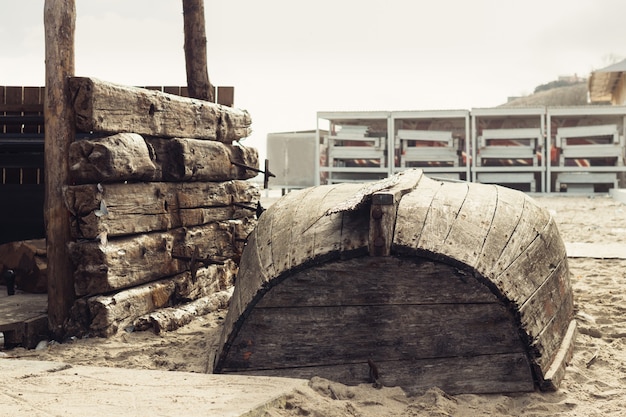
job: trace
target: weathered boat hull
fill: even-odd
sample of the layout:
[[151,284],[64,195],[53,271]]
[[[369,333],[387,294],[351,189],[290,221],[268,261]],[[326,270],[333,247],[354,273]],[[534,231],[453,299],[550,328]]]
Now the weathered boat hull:
[[415,389],[437,386],[451,393],[515,392],[557,388],[572,350],[575,331],[572,294],[565,248],[551,215],[522,193],[493,185],[433,181],[417,169],[377,183],[322,186],[287,194],[262,215],[244,250],[236,285],[213,366],[214,372],[311,377],[317,375],[349,384],[364,383],[377,375],[384,385]]

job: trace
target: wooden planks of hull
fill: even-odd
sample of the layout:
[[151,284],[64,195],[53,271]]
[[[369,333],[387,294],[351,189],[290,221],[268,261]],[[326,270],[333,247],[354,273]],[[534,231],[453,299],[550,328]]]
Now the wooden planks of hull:
[[[410,259],[367,257],[326,263],[295,273],[270,289],[248,314],[235,339],[230,342],[230,359],[225,362],[222,372],[307,377],[318,375],[351,384],[367,382],[367,360],[372,359],[379,367],[385,384],[413,389],[435,382],[448,392],[498,392],[505,385],[509,391],[527,391],[533,388],[530,366],[509,312],[487,288],[470,275],[452,266],[425,259]],[[484,370],[472,367],[483,367],[491,363],[490,372],[497,373],[506,365],[506,375],[518,378],[512,381],[485,379]],[[445,367],[446,362],[464,375],[463,379],[455,378],[453,372]],[[436,366],[438,373],[431,373]],[[267,364],[275,364],[275,370]]]
[[[535,389],[527,358],[524,353],[507,354],[467,357],[455,357],[375,362],[380,372],[380,379],[383,386],[401,386],[410,394],[426,390],[435,386],[444,389],[447,394],[461,394],[468,393],[481,394],[531,392]],[[344,381],[348,385],[356,385],[371,382],[369,378],[369,368],[367,362],[347,363],[299,368],[266,369],[255,371],[240,371],[241,374],[300,378],[309,379],[315,376],[319,376],[335,381]]]

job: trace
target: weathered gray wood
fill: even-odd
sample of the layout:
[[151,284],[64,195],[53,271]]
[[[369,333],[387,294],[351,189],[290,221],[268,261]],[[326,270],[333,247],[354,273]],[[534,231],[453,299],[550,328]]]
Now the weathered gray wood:
[[354,211],[344,212],[342,216],[342,227],[340,247],[340,252],[345,256],[356,256],[365,253],[369,250],[369,217],[364,213],[368,211],[366,207],[362,212],[358,211]]
[[379,258],[366,258],[360,257],[347,260],[342,260],[325,263],[292,274],[279,284],[271,288],[255,306],[255,308],[311,306],[319,306],[398,305],[415,304],[426,305],[434,304],[483,303],[498,303],[499,301],[489,288],[481,283],[469,273],[453,266],[418,257],[404,258],[389,257]]
[[213,101],[213,89],[209,80],[207,65],[206,35],[204,9],[204,0],[183,0],[184,30],[185,44],[184,44],[187,80],[190,97],[202,99],[202,100]]
[[273,203],[276,205],[272,222],[270,238],[272,243],[270,248],[272,252],[270,258],[272,264],[268,266],[272,274],[278,274],[291,268],[291,262],[290,249],[295,239],[299,239],[299,236],[292,234],[292,228],[293,220],[303,215],[297,211],[299,206],[297,199],[298,195],[294,195],[284,199],[279,204]]
[[[333,369],[341,369],[348,363],[359,361],[365,362],[371,357],[397,362],[398,366],[407,367],[415,358],[432,358],[442,355],[452,362],[462,359],[458,366],[462,367],[476,360],[475,355],[491,359],[502,352],[521,352],[515,357],[524,357],[524,347],[517,335],[515,325],[508,313],[489,289],[470,276],[448,265],[410,259],[367,257],[323,264],[291,275],[270,290],[247,315],[238,334],[230,343],[232,370],[224,363],[223,371],[249,372],[259,368],[278,375],[287,375],[313,369],[319,374],[337,377],[337,373],[324,374],[323,365],[333,365]],[[507,371],[498,375],[524,375],[526,380],[515,380],[525,391],[533,389],[528,361],[518,361],[515,367],[509,362]],[[415,387],[421,382],[401,377],[395,366],[389,370],[389,384]],[[467,369],[469,383],[495,390],[492,379],[479,383],[483,370],[472,371]],[[433,364],[431,359],[419,362],[428,370]],[[365,381],[346,378],[340,380],[345,383],[359,383]],[[453,380],[450,370],[441,372]],[[496,365],[490,372],[500,372]]]
[[554,319],[557,312],[564,303],[568,303],[568,298],[572,298],[572,292],[566,258],[563,258],[559,263],[554,265],[553,271],[547,276],[545,281],[536,290],[519,308],[521,325],[525,328],[531,337],[537,338],[544,330],[549,323]]
[[172,280],[161,280],[119,292],[115,294],[92,297],[87,300],[91,321],[89,329],[95,336],[108,337],[127,327],[132,325],[135,319],[144,314],[169,305],[176,289]]
[[465,199],[459,211],[458,216],[454,219],[449,232],[445,240],[443,254],[469,265],[475,265],[477,262],[487,237],[489,235],[493,218],[497,203],[497,190],[495,186],[477,187],[470,186]]
[[76,114],[76,124],[79,129],[86,132],[115,133],[125,132],[160,137],[181,137],[211,140],[227,143],[249,136],[251,120],[247,112],[196,99],[186,98],[157,91],[118,85],[91,78],[75,77],[70,80],[71,93],[74,98],[74,110]]
[[463,304],[331,306],[268,308],[255,308],[247,318],[233,341],[227,358],[220,367],[226,371],[238,369],[264,369],[315,366],[367,361],[371,357],[385,358],[389,360],[408,360],[415,358],[461,357],[520,352],[524,351],[516,330],[505,308],[501,304],[490,303],[486,304]]
[[[499,260],[497,264],[502,266],[502,271],[509,267],[516,259],[526,251],[528,247],[539,235],[544,230],[550,219],[549,213],[544,209],[540,207],[529,196],[524,196],[523,207],[519,220],[516,225],[515,229],[506,243],[501,252]],[[496,270],[491,274],[495,274]]]
[[147,181],[154,180],[159,177],[155,158],[142,137],[135,133],[120,133],[108,137],[102,138],[79,140],[72,143],[69,148],[69,159],[71,175],[76,183],[91,182],[132,181]]
[[[137,183],[87,184],[67,187],[65,191],[67,205],[73,215],[72,222],[72,234],[74,238],[94,239],[103,232],[112,237],[155,231],[162,231],[183,226],[195,226],[216,221],[246,218],[253,218],[260,195],[258,188],[254,184],[244,181],[236,180],[218,183],[207,182],[197,183]],[[241,204],[248,208],[241,207],[235,204]]]
[[378,181],[365,184],[360,184],[351,195],[346,194],[343,198],[337,201],[337,204],[328,208],[326,212],[327,215],[343,212],[356,210],[369,202],[373,194],[379,191],[391,188],[399,183],[401,176],[397,175]]
[[[321,225],[326,224],[330,219],[324,215],[324,210],[329,207],[324,203],[328,190],[323,187],[315,187],[304,191],[288,206],[291,210],[289,216],[294,220],[289,222],[282,222],[272,230],[272,242],[279,238],[276,248],[272,248],[272,256],[278,266],[276,273],[280,273],[289,269],[293,266],[297,266],[314,259],[319,239],[315,236]],[[260,228],[259,232],[265,230]]]
[[258,169],[258,151],[254,148],[224,144],[219,142],[184,138],[164,139],[144,138],[140,135],[133,133],[120,133],[115,135],[100,138],[79,140],[71,144],[69,150],[69,161],[71,174],[75,183],[119,182],[128,181],[226,181],[236,179],[249,179],[256,176],[257,172],[234,165],[232,161]]
[[571,320],[561,344],[550,367],[545,372],[541,386],[542,389],[548,391],[556,391],[565,375],[566,368],[572,357],[577,333],[577,324],[576,320]]
[[[523,252],[513,260],[507,269],[501,274],[491,278],[505,297],[512,302],[519,308],[543,283],[557,266],[566,256],[565,248],[553,220],[549,219],[543,230],[537,231],[531,226],[522,227],[527,230],[525,237],[520,236],[517,240],[526,240],[532,236],[535,236],[531,241],[527,241]],[[519,224],[516,231],[522,228]]]
[[[259,290],[268,280],[267,272],[265,269],[259,268],[260,262],[258,251],[259,246],[256,241],[258,233],[258,226],[251,233],[248,239],[248,243],[245,249],[246,256],[243,256],[239,265],[239,271],[245,271],[246,277],[238,274],[235,290],[229,304],[229,313],[226,317],[224,323],[224,328],[232,330],[237,322],[244,313]],[[230,331],[221,333],[218,346],[223,346],[230,335]]]
[[164,279],[122,290],[110,295],[100,295],[86,299],[86,307],[89,319],[89,330],[92,334],[104,337],[109,337],[129,326],[144,326],[148,324],[141,317],[146,317],[158,310],[188,300],[196,300],[205,298],[224,291],[232,286],[237,270],[237,265],[229,259],[224,265],[214,265],[198,268],[195,279],[186,271],[171,278]]
[[[287,205],[287,202],[292,201],[300,195],[302,191],[296,191],[288,194],[274,203],[263,214],[260,218],[256,228],[256,251],[258,252],[259,268],[264,271],[264,275],[271,277],[276,276],[275,265],[278,261],[272,258],[272,245],[274,241],[273,230],[273,222],[289,222],[290,216],[282,218],[274,215],[266,216],[267,213],[273,213],[281,210],[281,206]],[[280,236],[288,242],[275,242],[278,244],[289,244],[290,240],[290,236]]]
[[240,219],[246,217],[253,217],[253,213],[248,210],[233,206],[222,207],[187,209],[172,213],[156,214],[147,215],[138,213],[118,216],[109,211],[107,217],[97,215],[92,212],[86,216],[73,219],[72,224],[73,237],[80,239],[95,239],[104,233],[110,238],[157,231],[163,231],[184,226],[195,226],[204,224],[214,221],[224,221],[230,219]]
[[435,253],[446,253],[450,250],[455,250],[446,247],[445,242],[466,198],[470,184],[462,183],[444,183],[439,192],[434,195],[430,208],[427,212],[423,227],[418,244],[419,248]]
[[175,297],[177,301],[198,299],[226,289],[233,286],[238,270],[238,265],[232,260],[228,259],[221,265],[210,265],[206,267],[200,266],[197,270],[194,278],[188,270],[171,278],[176,286]]
[[570,297],[564,300],[554,313],[552,319],[546,326],[539,335],[538,335],[531,341],[531,351],[534,365],[541,370],[538,377],[543,378],[543,376],[553,364],[559,349],[562,344],[568,328],[573,317],[573,308],[574,310],[573,298]]
[[[480,394],[526,392],[532,392],[534,388],[527,359],[523,353],[488,355],[472,357],[459,357],[435,359],[424,359],[405,361],[387,361],[383,358],[374,361],[380,371],[381,381],[384,386],[401,386],[410,393],[419,392],[437,386],[449,394],[460,394],[467,393]],[[275,369],[267,369],[259,371],[241,371],[236,374],[290,377],[309,379],[318,376],[349,385],[355,385],[370,382],[368,362],[355,363],[297,368]]]
[[256,222],[246,219],[237,219],[239,220],[219,221],[213,222],[194,227],[173,229],[171,233],[174,237],[174,245],[172,250],[173,256],[184,257],[191,257],[195,247],[199,248],[201,257],[217,258],[222,260],[226,258],[235,260],[238,263],[246,239],[254,227]]
[[156,280],[179,273],[186,268],[182,262],[172,258],[172,251],[174,244],[174,236],[170,233],[157,233],[138,235],[132,237],[112,240],[105,245],[97,241],[74,242],[70,244],[70,250],[74,264],[75,292],[79,296],[102,294]]
[[44,211],[47,239],[48,273],[48,316],[50,331],[58,341],[66,336],[62,325],[69,316],[71,307],[75,299],[73,291],[72,268],[66,244],[70,241],[70,223],[62,193],[62,187],[69,184],[68,149],[75,136],[74,117],[71,106],[72,96],[69,91],[68,78],[74,75],[74,42],[76,11],[74,0],[46,0],[44,6],[45,42],[45,98],[44,102],[45,124],[45,194]]
[[238,261],[246,238],[255,224],[244,220],[231,220],[224,222],[215,222],[192,228],[180,228],[165,232],[156,232],[109,240],[104,244],[99,241],[80,241],[71,243],[70,248],[75,268],[74,276],[76,293],[80,296],[100,294],[134,286],[177,274],[189,269],[188,260],[183,258],[191,258],[194,250],[198,246],[201,258],[215,258],[219,261],[228,258]]
[[[313,254],[314,258],[330,257],[339,258],[342,244],[343,227],[342,226],[345,212],[331,212],[331,208],[338,206],[346,195],[355,194],[356,187],[363,186],[358,184],[339,184],[325,193],[323,198],[319,203],[319,207],[314,207],[312,214],[311,219],[318,219],[311,227],[308,232],[313,237]],[[326,213],[325,218],[321,217]]]
[[154,333],[159,334],[163,332],[172,331],[177,329],[189,323],[196,317],[227,308],[232,291],[228,290],[219,292],[200,298],[179,306],[163,308],[143,316],[139,317],[134,321],[134,325],[137,330],[145,330],[152,329]]
[[[257,296],[258,289],[267,281],[287,271],[293,265],[300,265],[321,257],[327,258],[332,251],[338,256],[342,241],[342,224],[344,216],[350,216],[352,212],[326,215],[326,211],[337,203],[338,197],[329,198],[327,188],[315,187],[310,189],[291,192],[272,205],[260,218],[257,226],[250,235],[245,250],[247,255],[242,257],[240,271],[245,271],[246,277],[239,276],[237,288],[228,310],[236,312],[228,315],[225,327],[232,328],[235,318],[245,310],[252,299]],[[367,231],[364,227],[361,231],[361,236],[357,237],[348,229],[349,235],[355,238],[343,236],[346,241],[353,243],[360,242],[361,247],[367,248]],[[361,184],[344,184],[340,187],[352,193],[362,188]],[[303,201],[303,195],[315,202],[301,205],[297,203]],[[273,249],[274,245],[281,246],[285,251]],[[225,341],[226,336],[222,335],[221,344]],[[286,206],[290,210],[283,210]]]
[[156,154],[156,159],[161,171],[161,178],[165,181],[222,181],[234,179],[247,179],[254,178],[259,173],[231,164],[234,162],[259,169],[258,152],[255,148],[240,146],[227,145],[219,142],[194,139],[175,138],[171,139],[158,139],[150,138],[146,140]]
[[237,203],[256,205],[260,197],[260,192],[257,186],[252,183],[245,181],[234,180],[222,182],[172,183],[163,182],[135,183],[87,184],[67,187],[65,191],[67,205],[73,214],[81,216],[100,209],[103,201],[109,212],[114,211],[124,213],[157,214],[165,213],[171,210],[202,208],[224,207]]
[[524,206],[524,202],[525,198],[524,194],[504,187],[495,187],[495,191],[497,195],[497,201],[490,228],[483,245],[482,250],[476,264],[476,269],[485,276],[493,276],[499,274],[509,265],[510,259],[507,257],[503,259],[502,254],[504,249],[510,240],[520,220]]
[[400,248],[418,248],[425,221],[433,199],[443,185],[441,181],[435,181],[425,176],[420,180],[419,187],[419,192],[409,193],[402,198],[398,207],[393,249],[396,251]]
[[209,207],[225,205],[236,203],[251,203],[254,207],[260,198],[260,191],[257,185],[250,182],[233,180],[234,181],[225,181],[218,184],[213,182],[195,183],[181,183],[176,186],[178,206],[174,205],[183,209],[190,209],[200,207]]

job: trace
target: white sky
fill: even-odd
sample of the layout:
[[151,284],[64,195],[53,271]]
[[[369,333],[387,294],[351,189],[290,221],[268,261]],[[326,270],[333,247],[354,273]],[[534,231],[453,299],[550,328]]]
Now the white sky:
[[[242,143],[257,147],[264,158],[266,133],[315,129],[317,111],[346,110],[410,110],[465,109],[496,106],[505,102],[508,96],[530,94],[536,86],[556,79],[560,75],[588,76],[590,72],[626,56],[626,0],[325,0],[307,1],[285,0],[205,0],[209,74],[212,84],[235,86],[235,106],[251,112],[254,134]],[[76,39],[76,74],[128,85],[186,85],[182,5],[182,0],[76,0],[77,14]],[[44,53],[43,0],[0,0],[0,40],[0,85],[44,85]]]

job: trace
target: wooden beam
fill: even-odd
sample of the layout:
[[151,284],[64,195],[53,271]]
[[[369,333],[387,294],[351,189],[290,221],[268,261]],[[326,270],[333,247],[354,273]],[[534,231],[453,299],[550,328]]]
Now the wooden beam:
[[109,137],[90,139],[82,139],[71,144],[69,150],[69,160],[72,183],[86,183],[138,181],[223,181],[255,178],[259,164],[257,148],[236,146],[214,141],[178,138],[171,139],[149,138],[145,139],[135,133],[120,133]]
[[91,78],[75,77],[69,81],[73,93],[77,127],[80,131],[87,132],[116,134],[123,132],[165,138],[177,137],[212,140],[228,143],[247,137],[250,133],[251,118],[248,112],[207,102],[146,89],[123,86]]
[[247,181],[236,180],[224,182],[166,183],[149,182],[101,184],[90,184],[70,186],[66,188],[66,201],[73,214],[72,225],[72,236],[77,239],[95,239],[105,232],[109,238],[120,236],[157,231],[164,231],[172,228],[197,226],[213,221],[223,221],[253,217],[260,195],[257,187]]
[[60,340],[65,336],[63,326],[75,298],[72,268],[69,256],[67,244],[70,240],[70,217],[63,198],[63,187],[67,185],[69,176],[68,155],[69,146],[75,136],[75,126],[69,87],[69,77],[74,76],[74,41],[76,13],[74,0],[46,0],[44,6],[46,82],[45,109],[45,178],[46,194],[44,206],[45,210],[48,266],[48,310],[49,328],[54,338]]
[[244,219],[215,222],[194,227],[173,229],[169,231],[140,234],[103,241],[79,241],[70,243],[70,249],[75,265],[75,286],[76,294],[81,297],[108,293],[169,277],[190,269],[189,262],[194,248],[198,246],[200,257],[219,260],[230,259],[238,263],[246,239],[256,224],[249,219]]
[[214,102],[214,94],[209,79],[207,65],[206,36],[204,10],[204,0],[183,0],[184,26],[184,32],[185,42],[184,46],[186,65],[187,80],[189,92],[189,97]]

